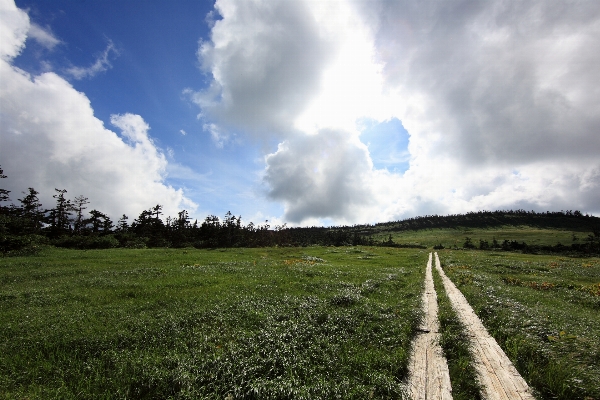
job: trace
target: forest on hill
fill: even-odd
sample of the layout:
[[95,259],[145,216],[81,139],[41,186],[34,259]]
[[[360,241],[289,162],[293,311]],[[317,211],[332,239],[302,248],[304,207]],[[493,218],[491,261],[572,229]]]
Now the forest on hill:
[[[463,248],[497,248],[505,250],[560,252],[572,252],[590,254],[600,254],[600,218],[572,210],[540,212],[520,210],[483,211],[452,215],[428,215],[396,221],[374,224],[326,227],[304,227],[270,226],[267,220],[262,226],[251,223],[244,225],[241,218],[228,211],[222,219],[214,215],[208,215],[203,221],[191,220],[187,210],[182,210],[175,216],[163,216],[162,206],[158,204],[143,211],[130,224],[128,215],[122,215],[116,223],[107,214],[95,209],[86,212],[90,203],[89,199],[82,195],[69,200],[66,189],[55,189],[55,205],[50,208],[43,208],[38,198],[39,192],[30,187],[17,202],[11,202],[9,191],[0,188],[0,252],[4,255],[13,255],[34,253],[43,245],[83,249],[124,247],[129,248],[164,247],[189,247],[204,248],[237,247],[296,246],[322,245],[327,246],[360,245],[402,247],[426,247],[420,245],[396,243],[391,236],[396,232],[430,229],[485,228],[509,226],[526,226],[547,229],[561,229],[591,233],[582,242],[565,245],[534,247],[514,241],[495,242],[482,242],[477,246],[466,240]],[[6,177],[0,167],[0,178]]]

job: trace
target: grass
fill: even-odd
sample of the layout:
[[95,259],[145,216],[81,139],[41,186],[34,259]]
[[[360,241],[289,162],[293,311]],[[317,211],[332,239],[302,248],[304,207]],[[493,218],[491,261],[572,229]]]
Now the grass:
[[41,256],[0,258],[0,398],[49,399],[97,399],[278,398],[402,398],[411,341],[420,317],[419,307],[427,253],[419,250],[355,247],[333,248],[329,247],[210,250],[160,249],[141,250],[123,249],[91,251],[48,249]]
[[500,252],[442,250],[439,254],[444,270],[463,293],[490,332],[496,339],[528,383],[545,399],[600,399],[600,297],[597,289],[600,285],[600,258],[573,258]]
[[[123,249],[84,251],[48,248],[40,256],[0,258],[0,399],[106,399],[117,398],[140,399],[243,398],[248,399],[405,398],[404,388],[411,342],[421,316],[420,305],[428,250],[369,247],[291,248],[198,250],[192,249]],[[486,251],[442,250],[438,252],[446,273],[464,294],[492,334],[541,399],[600,399],[600,258],[579,258]],[[442,334],[441,343],[448,359],[454,398],[479,398],[464,332],[434,271]],[[418,231],[412,241],[437,245],[440,232]],[[539,241],[551,241],[551,231],[540,232]],[[528,240],[508,233],[497,240]],[[467,233],[476,242],[481,231]],[[555,231],[571,239],[571,232]],[[525,228],[523,235],[533,234]]]
[[[487,241],[491,245],[495,238],[500,245],[504,240],[521,242],[525,242],[529,245],[553,246],[559,243],[566,245],[574,243],[583,243],[585,238],[593,232],[552,229],[545,229],[523,226],[519,227],[509,226],[510,227],[487,228],[468,228],[444,229],[438,228],[413,231],[392,232],[394,242],[405,244],[417,244],[431,247],[441,244],[446,248],[462,248],[466,237],[470,237],[474,246],[479,247],[479,240]],[[378,240],[387,240],[389,233],[385,232],[375,237]]]

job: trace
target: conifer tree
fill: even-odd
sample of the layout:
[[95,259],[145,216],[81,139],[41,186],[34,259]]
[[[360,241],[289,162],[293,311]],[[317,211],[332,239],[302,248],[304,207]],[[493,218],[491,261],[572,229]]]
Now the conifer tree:
[[73,209],[71,201],[65,198],[66,189],[55,189],[56,194],[52,197],[56,199],[56,204],[55,208],[48,210],[48,221],[50,225],[51,236],[58,237],[67,233],[70,231],[71,213]]
[[41,223],[43,219],[43,214],[41,211],[41,204],[37,196],[39,193],[34,188],[30,187],[27,192],[22,193],[26,195],[22,199],[18,199],[21,204],[21,216],[23,219],[23,228],[26,233],[38,233],[41,228]]
[[88,208],[83,206],[90,203],[87,197],[80,195],[75,198],[73,204],[73,209],[76,213],[76,216],[74,226],[74,230],[76,234],[81,234],[84,227],[83,210]]
[[[0,202],[6,201],[10,201],[9,194],[11,192],[5,189],[0,189]],[[0,165],[0,179],[4,179],[8,177],[7,176],[3,174],[3,170]]]

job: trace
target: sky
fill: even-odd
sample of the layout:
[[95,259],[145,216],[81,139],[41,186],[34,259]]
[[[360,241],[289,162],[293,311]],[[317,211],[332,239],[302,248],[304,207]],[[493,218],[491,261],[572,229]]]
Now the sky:
[[233,0],[204,1],[0,0],[0,165],[7,177],[0,182],[15,203],[30,186],[38,191],[44,208],[52,208],[54,189],[67,189],[67,197],[88,196],[90,206],[117,219],[124,213],[132,220],[145,210],[161,203],[165,217],[184,209],[201,221],[208,215],[240,214],[244,223],[298,226],[375,223],[433,214],[445,215],[483,210],[518,209],[541,211],[579,210],[596,216],[600,211],[600,1],[545,0],[517,1],[506,0],[404,1],[374,0]]

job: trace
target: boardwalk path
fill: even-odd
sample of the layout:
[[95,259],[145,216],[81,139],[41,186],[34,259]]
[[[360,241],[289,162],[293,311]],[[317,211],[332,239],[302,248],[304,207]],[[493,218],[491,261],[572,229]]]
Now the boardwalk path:
[[479,381],[482,387],[482,396],[488,400],[517,400],[534,399],[528,386],[495,340],[489,334],[462,294],[445,274],[441,267],[437,253],[435,253],[436,270],[441,276],[445,290],[460,321],[464,325],[471,340],[471,353]]
[[421,324],[419,332],[413,342],[413,350],[409,365],[410,373],[408,385],[412,400],[439,399],[452,399],[448,366],[439,343],[439,330],[437,298],[432,277],[432,256],[430,252],[426,270],[425,289],[423,295],[424,318]]

